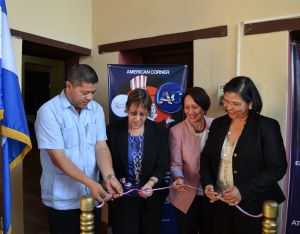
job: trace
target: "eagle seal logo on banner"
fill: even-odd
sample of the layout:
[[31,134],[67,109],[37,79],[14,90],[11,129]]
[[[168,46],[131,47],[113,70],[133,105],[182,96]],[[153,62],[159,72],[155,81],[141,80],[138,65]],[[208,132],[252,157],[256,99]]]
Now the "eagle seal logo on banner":
[[181,103],[181,99],[184,92],[184,91],[180,84],[173,82],[168,82],[170,83],[163,84],[158,90],[156,94],[156,102],[158,103],[158,107],[165,112],[170,113],[174,113],[178,111],[182,108]]

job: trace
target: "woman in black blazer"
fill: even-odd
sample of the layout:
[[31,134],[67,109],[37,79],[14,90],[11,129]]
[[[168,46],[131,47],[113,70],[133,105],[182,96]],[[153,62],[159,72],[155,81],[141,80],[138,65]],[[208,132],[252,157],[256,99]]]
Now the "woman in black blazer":
[[251,79],[247,77],[238,76],[232,79],[224,86],[224,93],[223,104],[228,114],[215,119],[212,123],[206,144],[201,155],[200,167],[201,181],[205,194],[214,204],[213,233],[218,234],[220,233],[225,234],[233,233],[242,234],[260,234],[262,218],[256,218],[250,216],[256,216],[262,213],[262,205],[265,200],[273,200],[280,204],[285,200],[283,193],[277,182],[285,175],[287,167],[287,163],[285,150],[279,124],[276,120],[263,116],[259,114],[262,108],[262,102],[258,91]]
[[[160,233],[164,203],[168,190],[151,191],[151,189],[158,188],[164,185],[164,177],[169,168],[169,158],[167,132],[164,126],[152,121],[147,118],[151,113],[151,98],[145,89],[135,89],[129,95],[126,104],[126,111],[129,116],[107,126],[107,143],[111,153],[116,177],[123,182],[123,189],[125,194],[120,198],[108,202],[110,210],[110,216],[112,219],[112,228],[114,234],[147,234]],[[128,194],[125,193],[132,189],[139,189],[139,192],[135,191]]]

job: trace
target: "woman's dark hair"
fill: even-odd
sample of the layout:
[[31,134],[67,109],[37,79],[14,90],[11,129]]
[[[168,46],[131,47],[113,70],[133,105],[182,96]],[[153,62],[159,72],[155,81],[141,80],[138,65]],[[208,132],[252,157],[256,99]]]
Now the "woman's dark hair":
[[252,80],[248,77],[242,76],[237,76],[229,81],[229,82],[225,84],[224,89],[224,93],[229,92],[238,93],[247,104],[249,104],[252,100],[252,109],[249,109],[248,120],[251,119],[257,114],[261,112],[263,104],[259,93],[255,85]]
[[203,88],[199,87],[194,87],[187,89],[183,95],[181,101],[182,108],[184,109],[184,101],[187,95],[190,95],[192,98],[197,104],[199,106],[205,111],[209,111],[208,110],[210,107],[210,103],[211,105],[210,99],[206,92]]
[[74,86],[81,86],[83,81],[87,83],[92,84],[98,83],[98,77],[96,73],[93,68],[86,64],[77,64],[72,67],[68,73],[67,77],[67,81],[68,81]]
[[146,90],[139,88],[135,89],[129,93],[128,98],[126,104],[126,108],[125,112],[128,113],[128,111],[131,105],[135,105],[137,106],[142,105],[146,109],[150,116],[152,116],[151,110],[152,100],[149,94]]

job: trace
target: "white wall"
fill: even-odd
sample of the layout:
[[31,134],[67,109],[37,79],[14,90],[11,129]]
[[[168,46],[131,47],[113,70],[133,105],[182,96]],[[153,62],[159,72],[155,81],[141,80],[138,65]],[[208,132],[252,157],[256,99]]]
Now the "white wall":
[[13,0],[11,1],[6,1],[10,28],[21,31],[40,36],[76,45],[87,48],[91,48],[92,36],[91,29],[92,31],[92,0],[53,0],[49,1],[43,0]]
[[300,9],[300,4],[298,0],[263,0],[254,0],[250,1],[244,0],[216,0],[212,1],[200,0],[191,0],[187,1],[179,0],[166,0],[162,1],[156,0],[151,1],[139,0],[126,0],[128,1],[117,0],[113,1],[93,0],[93,26],[94,33],[93,38],[97,37],[99,39],[96,43],[101,44],[154,36],[182,32],[223,25],[229,25],[229,35],[234,35],[237,22],[266,18],[298,14]]

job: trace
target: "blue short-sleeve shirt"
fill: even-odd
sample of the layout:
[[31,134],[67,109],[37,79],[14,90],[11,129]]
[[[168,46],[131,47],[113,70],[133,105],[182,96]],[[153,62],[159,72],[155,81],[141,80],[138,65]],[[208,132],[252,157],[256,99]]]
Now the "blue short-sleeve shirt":
[[36,137],[40,151],[41,164],[43,169],[41,180],[42,199],[44,204],[50,207],[61,210],[66,209],[76,209],[80,207],[80,198],[84,195],[91,194],[90,190],[84,185],[74,180],[68,176],[53,164],[46,150],[47,149],[64,149],[67,157],[81,170],[89,177],[96,181],[99,181],[99,170],[96,161],[95,147],[96,141],[107,140],[105,125],[105,119],[103,109],[98,103],[92,101],[78,114],[74,108],[67,99],[63,90],[60,95],[55,97],[41,106],[37,113],[37,118],[35,124]]

